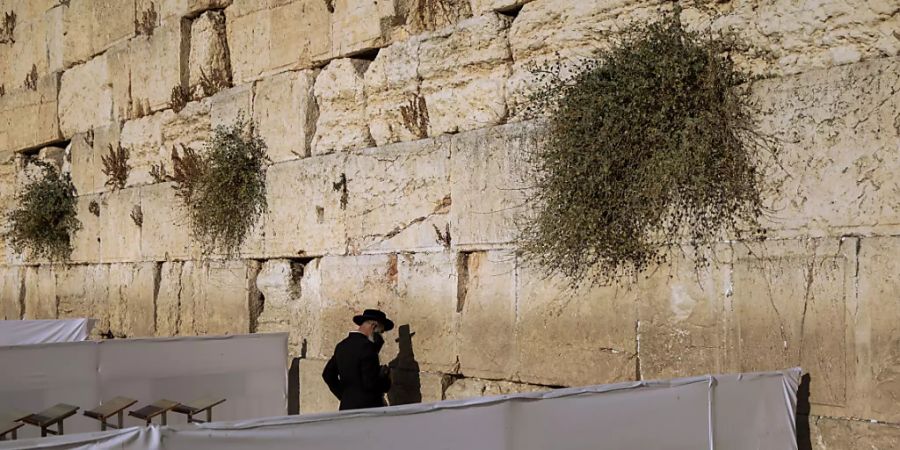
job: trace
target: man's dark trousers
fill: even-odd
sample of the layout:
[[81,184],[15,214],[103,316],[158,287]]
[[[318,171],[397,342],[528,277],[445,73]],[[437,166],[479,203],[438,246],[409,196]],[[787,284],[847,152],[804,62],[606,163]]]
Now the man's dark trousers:
[[340,410],[380,407],[385,406],[384,395],[390,388],[390,379],[388,375],[382,372],[379,362],[378,353],[380,346],[372,342],[362,333],[351,332],[348,337],[337,345],[333,356],[326,365],[322,375],[331,392],[340,400]]

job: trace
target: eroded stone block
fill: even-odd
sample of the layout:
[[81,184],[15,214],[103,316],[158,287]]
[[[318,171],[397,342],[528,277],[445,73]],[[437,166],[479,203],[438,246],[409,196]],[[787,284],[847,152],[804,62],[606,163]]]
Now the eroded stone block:
[[101,235],[101,231],[99,211],[102,200],[101,195],[83,195],[78,197],[76,209],[77,211],[77,217],[82,227],[75,233],[74,237],[70,237],[73,249],[69,259],[73,262],[84,262],[88,263],[100,261]]
[[811,448],[817,450],[865,448],[875,450],[886,450],[900,447],[900,432],[895,426],[888,424],[858,420],[811,416],[808,420],[810,424],[810,438]]
[[231,71],[226,34],[226,23],[225,14],[220,11],[209,11],[201,15],[191,23],[189,61],[188,66],[190,91],[197,97],[213,94],[207,90],[214,86],[231,86]]
[[62,139],[59,122],[57,115],[58,75],[54,74],[37,80],[36,90],[24,89],[17,89],[7,86],[6,94],[0,97],[0,151],[9,152],[43,145]]
[[[128,58],[128,83],[130,87],[130,114],[119,113],[120,118],[140,117],[169,107],[173,88],[177,86],[186,87],[181,77],[184,70],[182,61],[188,59],[182,55],[188,52],[191,41],[189,24],[177,21],[157,27],[151,36],[140,36],[130,41],[127,48]],[[206,36],[201,36],[196,43],[199,48],[202,39]],[[119,80],[118,85],[126,85],[125,80]],[[214,45],[203,40],[203,44]],[[209,36],[212,41],[214,36]]]
[[0,279],[0,312],[0,317],[3,320],[19,320],[23,318],[25,307],[25,274],[26,268],[22,266],[2,266],[2,279]]
[[424,97],[420,97],[419,88],[420,82],[418,76],[418,55],[420,40],[415,37],[392,45],[381,50],[365,72],[366,112],[368,116],[370,133],[375,143],[379,146],[400,141],[410,141],[426,137],[428,130],[428,112]]
[[107,304],[109,280],[109,265],[99,264],[91,265],[72,265],[60,266],[56,272],[56,290],[58,301],[58,318],[92,318],[96,320],[92,335],[97,335],[109,329],[109,319],[107,309]]
[[110,47],[135,35],[135,0],[73,0],[67,3],[64,19],[65,34],[64,43],[64,62],[66,67],[86,61],[95,55]]
[[162,337],[181,335],[181,315],[180,307],[181,279],[183,262],[175,261],[167,261],[159,265],[159,283],[156,301],[156,317],[155,326],[156,336]]
[[255,332],[264,333],[285,332],[289,334],[288,349],[290,357],[303,357],[302,350],[303,332],[301,328],[303,320],[300,315],[303,309],[300,303],[301,279],[305,269],[301,263],[282,259],[276,260],[272,259],[263,263],[256,279],[256,288],[261,292],[265,299],[265,306],[263,311],[257,319]]
[[142,259],[160,261],[175,259],[185,259],[192,256],[199,256],[191,239],[189,220],[184,210],[182,200],[176,196],[173,187],[173,183],[162,183],[141,188],[140,204],[143,217],[140,236],[141,241],[140,248]]
[[[126,185],[133,186],[149,184],[156,182],[151,175],[152,166],[157,165],[165,166],[168,176],[173,173],[171,162],[171,149],[167,149],[163,144],[163,131],[167,122],[174,120],[174,113],[170,111],[160,113],[125,122],[122,126],[119,144],[129,152],[128,164],[130,168]],[[108,149],[101,148],[102,154],[108,154]]]
[[477,15],[485,12],[494,11],[504,11],[513,10],[533,0],[470,0],[472,11]]
[[47,319],[56,319],[58,316],[58,306],[56,288],[56,269],[50,265],[44,265],[25,267],[24,272],[25,279],[24,286],[24,310],[22,318],[26,320]]
[[450,244],[452,238],[448,226],[448,214],[450,207],[450,140],[442,138],[395,144],[385,147],[368,149],[351,155],[347,160],[346,175],[347,184],[346,221],[349,249],[350,253],[369,253],[400,250],[439,250]]
[[323,380],[321,375],[327,360],[309,359],[301,359],[299,364],[300,378],[300,413],[307,414],[321,412],[334,412],[338,410],[339,404],[339,400],[332,394]]
[[139,261],[141,254],[141,226],[137,224],[132,216],[135,211],[135,207],[141,207],[141,192],[139,188],[127,188],[122,190],[113,191],[103,196],[100,205],[100,257],[102,262],[128,262]]
[[475,378],[462,378],[456,380],[446,388],[444,395],[446,400],[457,400],[473,398],[512,394],[534,392],[540,392],[549,390],[549,388],[542,386],[502,381],[486,380]]
[[[95,128],[76,135],[71,139],[67,157],[67,162],[74,186],[79,195],[84,195],[98,193],[108,189],[107,183],[108,179],[103,173],[102,157],[109,154],[110,147],[115,148],[120,142],[120,124],[112,124],[107,126]],[[134,161],[129,159],[129,165],[134,165]],[[129,143],[129,147],[133,144]]]
[[68,136],[89,131],[90,129],[108,126],[112,122],[114,109],[112,84],[114,75],[110,70],[107,58],[104,54],[85,63],[71,68],[63,73],[59,95],[59,125],[62,135]]
[[155,335],[155,306],[156,286],[159,268],[156,263],[139,263],[137,264],[113,264],[109,265],[108,301],[106,307],[109,311],[110,321],[110,332],[117,337],[146,337]]
[[178,333],[182,335],[208,335],[245,334],[249,332],[251,281],[249,263],[242,261],[186,261],[182,266],[180,283],[181,287],[178,298]]
[[328,64],[317,77],[314,90],[319,112],[314,136],[311,144],[313,156],[338,151],[366,148],[374,143],[369,132],[365,106],[366,105],[363,75],[369,65],[369,61],[357,59],[337,59]]
[[314,134],[318,111],[313,89],[317,72],[309,70],[295,72],[288,72],[263,79],[256,84],[253,105],[253,118],[260,136],[267,144],[267,153],[272,161],[277,162],[310,156],[310,145]]

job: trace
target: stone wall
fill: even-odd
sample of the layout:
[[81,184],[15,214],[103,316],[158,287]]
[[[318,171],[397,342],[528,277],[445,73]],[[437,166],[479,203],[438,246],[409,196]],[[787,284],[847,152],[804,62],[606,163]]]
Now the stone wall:
[[[809,374],[809,410],[800,419],[813,448],[893,448],[900,445],[900,262],[900,14],[900,4],[892,0],[738,0],[685,4],[684,20],[696,29],[739,33],[751,44],[734,58],[758,79],[749,86],[762,128],[778,139],[784,163],[769,176],[779,184],[768,196],[770,239],[764,243],[722,242],[713,266],[697,272],[688,254],[628,285],[573,289],[523,263],[515,253],[516,221],[523,211],[521,159],[541,123],[520,120],[522,98],[537,85],[528,67],[558,58],[565,64],[591,55],[627,24],[652,18],[669,3],[651,0],[0,0],[0,18],[15,13],[15,27],[0,27],[0,204],[7,210],[27,179],[32,158],[54,159],[72,176],[79,193],[79,231],[70,263],[49,263],[2,248],[0,319],[96,316],[98,336],[121,337],[289,331],[291,357],[300,357],[301,411],[331,410],[336,404],[318,377],[325,360],[350,326],[352,313],[368,306],[384,309],[413,336],[398,343],[389,335],[384,359],[405,354],[397,363],[422,401],[621,381],[802,366]],[[181,145],[201,150],[213,127],[233,123],[240,115],[251,118],[269,146],[268,209],[237,258],[201,257],[169,183],[155,183],[149,172],[153,164],[171,165],[171,149]],[[100,160],[110,145],[130,148],[132,171],[123,190],[109,191]],[[193,96],[182,110],[172,109],[173,88]],[[209,91],[202,81],[214,75],[224,89]],[[129,216],[136,206],[144,213],[140,226]]]

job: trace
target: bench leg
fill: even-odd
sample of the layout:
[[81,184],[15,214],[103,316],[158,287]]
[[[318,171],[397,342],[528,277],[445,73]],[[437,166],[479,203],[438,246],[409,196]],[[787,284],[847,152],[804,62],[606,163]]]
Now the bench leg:
[[48,433],[48,431],[46,427],[41,427],[41,437],[46,437]]
[[107,424],[106,419],[102,419],[101,422],[101,431],[106,431],[107,427]]
[[207,423],[211,422],[212,420],[212,408],[210,408],[206,410],[206,419]]
[[161,418],[161,425],[165,426],[166,424],[167,426],[167,413],[165,412],[163,412]]
[[117,416],[118,428],[121,429],[123,428],[123,411],[119,411],[117,414]]
[[64,434],[63,421],[64,420],[60,420],[57,424],[58,431],[58,435],[61,436]]
[[188,413],[187,416],[187,422],[189,423],[193,423],[194,421],[192,414]]

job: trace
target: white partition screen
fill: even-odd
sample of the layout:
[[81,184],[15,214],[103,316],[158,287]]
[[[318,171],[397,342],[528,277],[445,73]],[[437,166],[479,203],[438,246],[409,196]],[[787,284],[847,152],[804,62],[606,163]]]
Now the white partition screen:
[[94,324],[94,319],[77,318],[79,319],[28,320],[0,320],[0,346],[24,345],[65,342],[78,342],[86,340],[89,336]]

